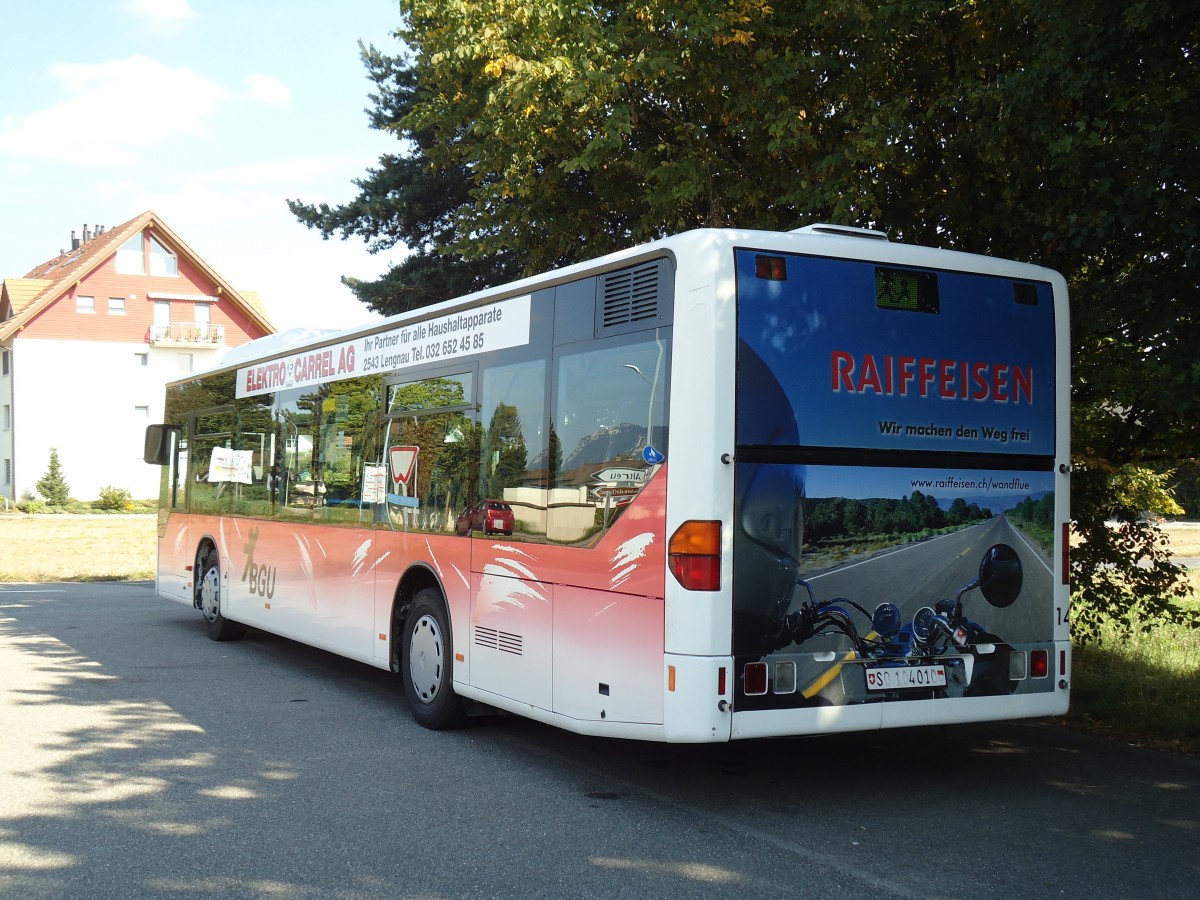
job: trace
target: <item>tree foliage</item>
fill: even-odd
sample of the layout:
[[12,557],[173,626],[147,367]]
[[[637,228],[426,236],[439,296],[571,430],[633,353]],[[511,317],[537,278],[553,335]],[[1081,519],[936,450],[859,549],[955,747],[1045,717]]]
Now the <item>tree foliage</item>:
[[64,476],[56,448],[51,448],[47,471],[36,483],[36,487],[39,493],[49,506],[56,507],[66,506],[69,500],[69,486]]
[[359,196],[343,207],[292,205],[302,220],[330,235],[363,234],[378,248],[406,243],[414,254],[378,283],[349,282],[373,308],[390,312],[699,225],[785,229],[816,220],[883,228],[896,240],[1029,260],[1064,272],[1072,289],[1074,513],[1082,545],[1073,556],[1076,583],[1099,609],[1119,609],[1130,591],[1165,602],[1179,582],[1143,506],[1167,495],[1122,488],[1197,452],[1200,409],[1197,302],[1200,265],[1200,85],[1197,78],[1200,7],[1177,0],[1018,0],[1008,3],[730,0],[402,0],[401,51],[391,56],[366,48],[363,58],[378,88],[370,124],[396,133],[403,148],[358,182]]
[[990,519],[993,513],[961,498],[956,498],[948,510],[941,509],[935,497],[915,490],[910,495],[898,498],[853,499],[840,497],[809,499],[804,500],[804,538],[811,544],[877,536],[927,534],[935,530]]

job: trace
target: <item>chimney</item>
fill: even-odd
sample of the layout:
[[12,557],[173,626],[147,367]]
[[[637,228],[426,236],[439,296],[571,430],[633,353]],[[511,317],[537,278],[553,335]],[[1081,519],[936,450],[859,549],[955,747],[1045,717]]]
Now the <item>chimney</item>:
[[76,233],[73,229],[71,232],[71,241],[70,245],[72,251],[78,250],[81,245],[81,241],[79,239],[76,235]]

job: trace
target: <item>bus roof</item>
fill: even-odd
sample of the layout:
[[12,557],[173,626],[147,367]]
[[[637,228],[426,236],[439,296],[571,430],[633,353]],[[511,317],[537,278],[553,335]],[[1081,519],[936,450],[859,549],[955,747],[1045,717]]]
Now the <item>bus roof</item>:
[[409,323],[566,282],[599,270],[616,268],[656,255],[694,252],[706,246],[710,249],[743,246],[783,252],[816,252],[825,255],[867,259],[886,255],[889,261],[911,265],[988,272],[1021,278],[1061,282],[1060,274],[1032,264],[952,250],[890,242],[884,232],[827,224],[811,224],[788,232],[745,229],[694,229],[591,259],[388,317],[340,329],[294,328],[228,349],[210,367],[171,382],[176,383],[289,353],[300,352],[330,342],[347,340]]

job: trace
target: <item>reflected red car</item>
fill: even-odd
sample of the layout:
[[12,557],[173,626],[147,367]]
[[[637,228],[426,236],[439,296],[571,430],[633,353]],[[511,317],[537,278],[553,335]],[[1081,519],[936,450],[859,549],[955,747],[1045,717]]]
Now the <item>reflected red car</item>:
[[511,507],[505,502],[493,500],[483,500],[456,518],[456,534],[465,535],[475,531],[480,531],[487,535],[494,534],[512,535],[514,529],[515,517]]

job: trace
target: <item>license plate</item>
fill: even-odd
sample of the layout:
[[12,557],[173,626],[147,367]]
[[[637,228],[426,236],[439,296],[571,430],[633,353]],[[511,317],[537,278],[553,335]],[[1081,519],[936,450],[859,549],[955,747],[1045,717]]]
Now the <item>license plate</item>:
[[901,666],[882,668],[870,668],[866,670],[866,685],[869,690],[888,690],[937,687],[946,686],[947,682],[946,671],[944,665],[932,665],[930,666]]

